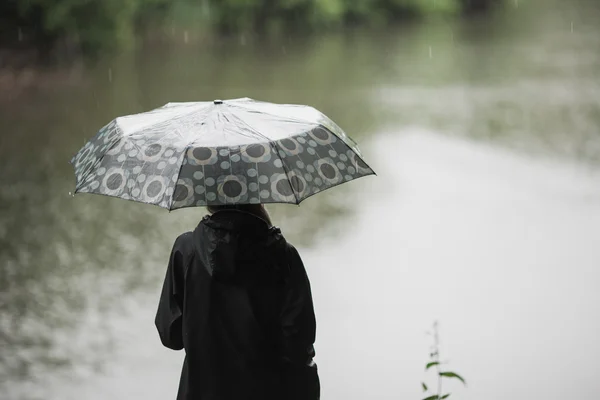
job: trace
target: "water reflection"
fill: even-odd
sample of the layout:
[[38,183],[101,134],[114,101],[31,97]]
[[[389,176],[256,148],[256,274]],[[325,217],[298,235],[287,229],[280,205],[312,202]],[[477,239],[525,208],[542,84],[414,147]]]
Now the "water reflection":
[[[395,73],[385,76],[378,86],[374,99],[384,106],[391,125],[400,123],[426,127],[439,132],[489,141],[515,149],[595,163],[600,162],[600,138],[597,127],[600,122],[600,53],[589,50],[600,47],[600,38],[594,21],[600,18],[600,7],[592,2],[580,1],[566,7],[555,3],[542,5],[536,2],[521,6],[518,12],[498,13],[494,18],[473,21],[468,24],[423,24],[413,31],[412,47],[400,42],[393,43],[395,58],[388,64],[395,67]],[[577,28],[571,31],[571,20]]]
[[[94,196],[68,196],[73,189],[73,173],[67,161],[98,128],[117,115],[131,113],[158,106],[173,100],[224,98],[248,95],[264,100],[304,103],[313,99],[313,104],[334,116],[357,138],[376,122],[370,118],[365,96],[354,96],[352,114],[341,115],[350,99],[343,93],[331,92],[317,82],[310,92],[285,87],[299,83],[281,71],[283,65],[260,66],[265,54],[226,52],[218,48],[209,63],[201,64],[205,56],[187,51],[175,53],[163,59],[160,51],[123,55],[85,74],[82,84],[60,92],[39,92],[7,106],[2,112],[11,134],[2,136],[1,158],[3,166],[1,202],[8,205],[2,212],[0,288],[2,292],[0,334],[1,383],[45,377],[55,367],[73,363],[90,367],[98,364],[111,350],[111,325],[102,321],[104,312],[119,310],[123,299],[145,290],[153,291],[164,273],[164,261],[174,237],[183,231],[191,229],[203,214],[203,210],[182,210],[170,214],[153,207]],[[310,245],[320,227],[331,229],[331,225],[322,223],[325,218],[331,222],[352,211],[354,205],[343,205],[340,200],[354,188],[349,185],[305,202],[301,208],[273,206],[275,219],[296,226],[287,236],[299,244]],[[74,342],[62,338],[78,336],[82,321],[95,327],[93,335]],[[241,77],[239,65],[255,65]],[[305,56],[321,58],[329,53],[309,53]],[[286,72],[293,75],[298,67],[294,62]],[[269,68],[280,75],[266,74],[263,67]],[[89,315],[100,315],[90,321]]]

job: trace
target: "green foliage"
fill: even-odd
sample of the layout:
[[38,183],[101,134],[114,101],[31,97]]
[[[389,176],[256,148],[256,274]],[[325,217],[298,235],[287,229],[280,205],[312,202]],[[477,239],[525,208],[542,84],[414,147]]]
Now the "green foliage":
[[425,370],[427,370],[432,367],[435,366],[439,365],[439,362],[435,361],[431,362],[430,362],[426,364]]
[[503,0],[459,0],[458,2],[461,10],[466,13],[480,12],[485,11],[501,3]]
[[459,380],[466,386],[466,381],[459,375],[453,372],[440,372],[439,375],[443,377],[455,378]]
[[16,6],[6,6],[0,7],[0,11],[6,11],[12,14],[18,25],[32,32],[34,36],[32,40],[38,42],[45,42],[60,38],[71,42],[81,48],[84,52],[91,53],[101,50],[114,49],[130,45],[133,40],[135,27],[142,17],[146,17],[148,10],[156,10],[170,2],[166,0],[57,0],[53,1],[41,0],[22,0],[15,2]]
[[448,398],[450,395],[450,393],[449,393],[442,396],[434,395],[425,398],[422,400],[442,400]]
[[172,17],[174,12],[184,4],[189,9],[199,9],[205,17],[202,22],[219,32],[232,33],[246,32],[277,33],[276,28],[284,26],[304,31],[337,25],[354,24],[383,24],[405,18],[411,18],[434,14],[449,14],[488,8],[501,0],[177,0],[5,0],[4,4],[0,4],[0,20],[10,21],[16,29],[27,28],[34,33],[36,41],[52,42],[58,39],[65,39],[73,43],[86,52],[97,52],[101,50],[115,49],[132,44],[135,29],[144,24],[146,29],[149,22],[159,24],[162,17]]
[[448,398],[450,395],[450,393],[449,393],[442,396],[434,395],[429,396],[421,400],[442,400]]
[[[437,373],[437,393],[424,398],[423,400],[442,400],[450,397],[451,393],[442,394],[442,388],[443,378],[450,378],[460,380],[466,387],[466,382],[463,377],[454,372],[441,370],[440,346],[439,335],[439,329],[437,321],[433,324],[432,332],[427,332],[433,336],[434,342],[430,351],[430,360],[425,367],[425,372],[434,366]],[[421,382],[424,393],[428,391],[428,386],[423,382]]]

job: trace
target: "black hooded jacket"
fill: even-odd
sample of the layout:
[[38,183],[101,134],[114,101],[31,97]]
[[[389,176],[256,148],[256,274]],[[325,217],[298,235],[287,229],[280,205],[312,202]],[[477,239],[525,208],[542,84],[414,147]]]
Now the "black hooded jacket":
[[319,400],[320,389],[316,366],[314,362],[315,318],[309,281],[297,250],[285,240],[278,228],[272,227],[255,215],[235,210],[222,210],[204,218],[193,232],[184,233],[177,238],[172,251],[155,321],[162,342],[166,347],[176,350],[185,349],[186,353],[177,400]]

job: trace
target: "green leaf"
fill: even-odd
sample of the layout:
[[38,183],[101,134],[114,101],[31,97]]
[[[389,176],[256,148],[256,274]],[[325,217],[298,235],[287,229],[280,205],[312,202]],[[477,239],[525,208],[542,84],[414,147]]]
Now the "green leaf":
[[428,389],[427,385],[423,382],[422,383],[422,387],[424,392],[428,390]]
[[448,393],[444,395],[439,398],[441,400],[448,398],[448,397],[452,394]]
[[438,400],[438,395],[434,395],[423,399],[424,400]]
[[440,364],[439,362],[435,361],[433,362],[429,362],[426,366],[425,370],[427,370],[432,367]]
[[459,375],[453,372],[440,372],[439,375],[444,377],[455,378],[459,380],[466,386],[466,381]]

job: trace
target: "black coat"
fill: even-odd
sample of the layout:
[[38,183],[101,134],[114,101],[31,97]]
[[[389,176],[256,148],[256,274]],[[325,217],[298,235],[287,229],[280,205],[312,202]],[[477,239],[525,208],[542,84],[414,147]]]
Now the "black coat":
[[317,400],[320,396],[320,388],[314,356],[315,318],[309,281],[297,250],[285,240],[278,228],[271,227],[263,220],[251,214],[234,210],[222,210],[204,218],[193,232],[184,233],[177,238],[172,251],[155,321],[162,342],[166,347],[176,350],[185,349],[186,353],[177,400]]

